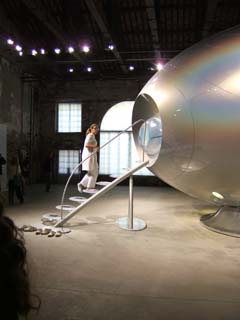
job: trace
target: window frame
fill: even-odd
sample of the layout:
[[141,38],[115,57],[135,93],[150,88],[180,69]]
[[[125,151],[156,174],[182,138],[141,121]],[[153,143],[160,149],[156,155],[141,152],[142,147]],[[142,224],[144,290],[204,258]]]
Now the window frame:
[[[68,172],[64,172],[66,173],[60,172],[60,151],[66,151],[68,152],[73,151],[78,152],[78,164],[81,162],[81,150],[77,149],[67,149],[61,148],[59,149],[58,150],[58,161],[57,174],[60,176],[68,175],[71,174],[71,173],[76,166],[77,164],[74,164],[72,168],[70,167],[69,166],[70,172],[66,171]],[[73,175],[74,176],[81,174],[81,167],[79,167],[78,170],[75,171]],[[69,159],[69,153],[68,155],[68,161]],[[69,162],[68,163],[69,165]]]
[[[58,134],[69,134],[82,133],[82,110],[83,110],[82,106],[82,102],[78,101],[69,101],[63,100],[65,101],[57,101],[56,104],[55,111],[56,109],[55,116],[55,132]],[[80,122],[80,130],[78,131],[59,131],[59,105],[62,104],[69,104],[67,105],[75,104],[79,104],[81,109]],[[68,122],[69,126],[71,126],[71,122],[70,121]],[[71,111],[70,112],[71,114]]]

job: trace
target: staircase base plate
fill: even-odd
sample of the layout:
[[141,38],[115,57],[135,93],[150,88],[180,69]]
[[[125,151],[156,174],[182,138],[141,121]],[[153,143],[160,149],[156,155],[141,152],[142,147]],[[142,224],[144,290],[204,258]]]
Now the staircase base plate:
[[147,225],[144,220],[137,218],[133,218],[133,228],[131,228],[128,217],[121,217],[123,218],[119,218],[116,220],[116,224],[122,229],[130,231],[139,231],[143,230],[147,228]]

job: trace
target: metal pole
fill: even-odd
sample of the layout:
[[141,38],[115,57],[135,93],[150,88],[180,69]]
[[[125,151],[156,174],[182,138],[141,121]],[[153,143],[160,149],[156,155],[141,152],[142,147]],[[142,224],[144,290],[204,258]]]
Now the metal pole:
[[128,216],[128,223],[129,229],[133,229],[133,177],[134,176],[130,175],[129,180],[129,199]]
[[[147,226],[144,220],[137,218],[133,218],[133,176],[131,173],[129,176],[129,198],[128,213],[128,217],[122,217],[117,219],[116,222],[120,228],[130,231],[139,231],[145,229]],[[134,172],[133,170],[132,174]]]
[[144,122],[144,137],[143,141],[142,154],[142,160],[144,163],[145,149],[144,151],[146,136],[146,122]]

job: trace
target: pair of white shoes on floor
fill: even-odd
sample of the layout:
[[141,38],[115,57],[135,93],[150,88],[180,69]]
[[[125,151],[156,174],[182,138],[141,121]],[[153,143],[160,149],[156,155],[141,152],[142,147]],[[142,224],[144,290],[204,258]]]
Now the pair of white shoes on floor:
[[[78,190],[81,194],[82,193],[84,188],[84,186],[80,183],[77,184]],[[92,188],[87,188],[86,191],[88,193],[95,193],[99,190]]]

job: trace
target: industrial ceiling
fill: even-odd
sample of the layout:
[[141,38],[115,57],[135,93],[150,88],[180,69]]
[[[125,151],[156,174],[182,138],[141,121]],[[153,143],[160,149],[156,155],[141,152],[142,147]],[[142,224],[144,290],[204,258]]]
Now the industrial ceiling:
[[[119,76],[124,77],[151,76],[156,70],[157,63],[165,64],[177,54],[206,37],[210,35],[234,26],[240,23],[240,1],[234,0],[86,0],[0,0],[0,54],[15,60],[25,73],[32,73],[39,76],[50,76],[63,77],[70,76],[83,78],[88,77],[102,78]],[[22,57],[15,47],[17,43],[21,47]],[[83,52],[83,45],[89,45],[89,52]],[[13,39],[14,45],[7,44],[7,39]],[[69,45],[73,48],[74,52],[68,52]],[[58,54],[54,53],[56,48],[62,51]],[[35,56],[31,54],[34,48],[37,52]],[[40,53],[40,49],[46,50],[44,55]]]

